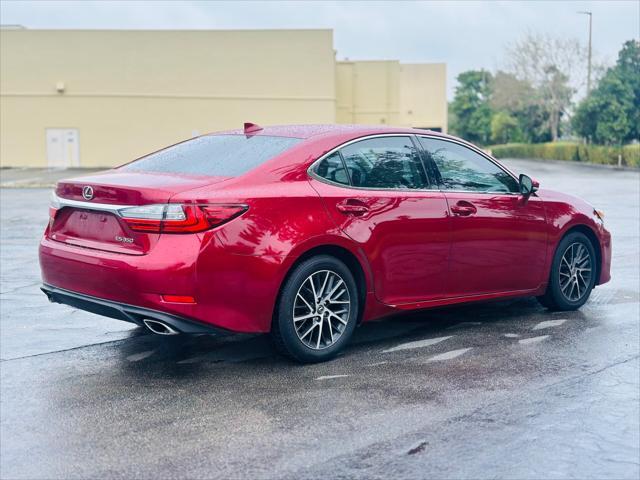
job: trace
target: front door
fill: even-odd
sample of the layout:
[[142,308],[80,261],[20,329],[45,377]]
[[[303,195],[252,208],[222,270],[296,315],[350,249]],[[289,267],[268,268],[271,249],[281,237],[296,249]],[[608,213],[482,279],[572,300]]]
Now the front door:
[[380,136],[351,143],[316,164],[312,184],[323,199],[330,215],[341,230],[360,245],[368,259],[373,272],[375,294],[380,301],[393,305],[440,298],[444,290],[449,257],[451,225],[444,194],[437,189],[432,191],[411,136]]
[[426,160],[436,171],[439,183],[446,197],[452,220],[452,236],[450,266],[445,296],[454,297],[503,292],[534,290],[543,282],[544,268],[546,258],[547,234],[545,211],[542,200],[533,194],[528,199],[519,194],[518,182],[513,176],[488,158],[461,144],[431,137],[419,137],[426,153]]

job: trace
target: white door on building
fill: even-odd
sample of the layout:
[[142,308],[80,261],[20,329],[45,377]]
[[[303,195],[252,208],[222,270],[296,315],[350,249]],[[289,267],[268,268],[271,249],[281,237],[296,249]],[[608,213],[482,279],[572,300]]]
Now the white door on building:
[[79,134],[77,129],[52,129],[46,129],[47,154],[48,168],[67,168],[79,166]]

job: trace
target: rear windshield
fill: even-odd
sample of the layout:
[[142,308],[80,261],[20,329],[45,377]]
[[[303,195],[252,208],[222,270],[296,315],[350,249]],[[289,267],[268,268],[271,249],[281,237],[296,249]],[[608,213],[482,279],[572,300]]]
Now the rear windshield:
[[283,152],[302,140],[297,138],[265,136],[223,135],[213,135],[200,137],[175,145],[141,158],[122,167],[123,170],[129,170],[198,175],[231,177],[241,175]]

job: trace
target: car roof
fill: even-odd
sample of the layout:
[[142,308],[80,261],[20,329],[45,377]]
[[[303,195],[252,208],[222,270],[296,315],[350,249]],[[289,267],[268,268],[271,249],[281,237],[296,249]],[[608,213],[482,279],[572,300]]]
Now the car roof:
[[[351,134],[355,137],[367,135],[383,134],[388,133],[399,133],[422,134],[427,133],[444,137],[453,138],[442,133],[424,129],[417,129],[405,127],[395,127],[376,125],[325,124],[311,124],[305,125],[302,124],[298,125],[285,125],[265,126],[260,130],[250,133],[250,135],[273,136],[290,137],[304,139],[320,136],[326,137],[331,136],[339,136]],[[245,134],[243,129],[235,129],[226,131],[209,133],[208,135],[234,134],[239,135]]]

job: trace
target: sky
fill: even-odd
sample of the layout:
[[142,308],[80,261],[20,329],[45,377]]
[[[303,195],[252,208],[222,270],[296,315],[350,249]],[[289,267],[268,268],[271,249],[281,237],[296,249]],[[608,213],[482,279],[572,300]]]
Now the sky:
[[395,59],[406,63],[429,62],[446,62],[448,71],[448,97],[452,98],[456,76],[462,71],[481,68],[495,70],[505,65],[505,48],[528,32],[578,39],[586,44],[588,36],[588,16],[575,13],[579,11],[593,11],[593,43],[594,59],[600,63],[613,64],[623,41],[640,37],[640,0],[562,1],[392,1],[346,2],[286,1],[229,2],[225,1],[76,1],[27,1],[1,0],[0,5],[0,23],[4,25],[16,24],[35,29],[264,29],[291,28],[329,28],[334,30],[334,44],[338,59],[365,60]]

